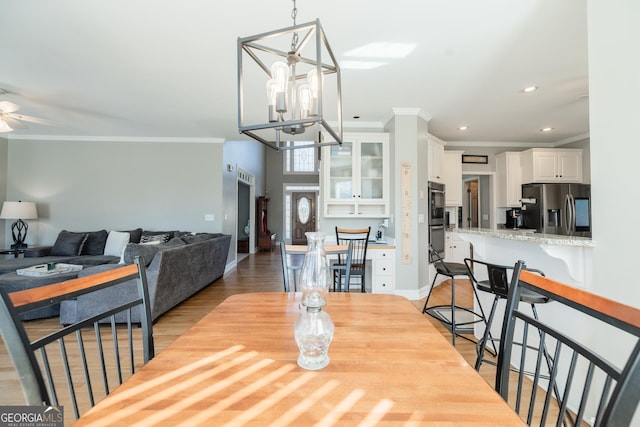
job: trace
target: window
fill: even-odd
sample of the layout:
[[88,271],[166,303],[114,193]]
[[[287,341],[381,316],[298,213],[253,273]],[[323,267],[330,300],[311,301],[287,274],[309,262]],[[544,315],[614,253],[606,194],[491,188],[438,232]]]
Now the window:
[[[284,173],[291,174],[311,174],[318,173],[319,169],[319,165],[318,158],[315,147],[309,147],[307,148],[301,148],[285,151]],[[298,146],[303,145],[307,145],[313,142],[309,141],[289,141],[287,146],[296,145]]]

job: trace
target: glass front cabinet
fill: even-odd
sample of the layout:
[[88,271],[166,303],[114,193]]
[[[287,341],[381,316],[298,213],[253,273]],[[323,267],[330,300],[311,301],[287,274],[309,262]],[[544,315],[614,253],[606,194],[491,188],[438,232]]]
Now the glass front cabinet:
[[321,190],[323,197],[325,217],[339,217],[380,218],[389,216],[389,159],[388,134],[382,133],[344,133],[342,146],[329,146],[323,147],[322,160],[323,183]]

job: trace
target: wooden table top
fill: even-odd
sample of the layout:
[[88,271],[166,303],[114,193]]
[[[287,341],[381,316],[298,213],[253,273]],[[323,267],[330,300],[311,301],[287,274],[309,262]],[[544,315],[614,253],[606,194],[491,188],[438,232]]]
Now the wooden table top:
[[326,309],[335,324],[335,334],[329,350],[330,364],[320,371],[306,371],[296,364],[298,351],[293,334],[293,324],[300,312],[299,294],[283,293],[237,294],[227,299],[110,395],[78,420],[77,425],[126,426],[234,426],[245,425],[268,426],[333,426],[364,425],[368,426],[473,425],[509,426],[522,425],[521,420],[409,300],[393,295],[348,293],[329,293]]
[[[330,254],[347,253],[348,249],[348,245],[325,245],[324,250],[326,254]],[[308,246],[304,245],[286,245],[285,248],[287,253],[296,254],[304,254],[308,251]]]

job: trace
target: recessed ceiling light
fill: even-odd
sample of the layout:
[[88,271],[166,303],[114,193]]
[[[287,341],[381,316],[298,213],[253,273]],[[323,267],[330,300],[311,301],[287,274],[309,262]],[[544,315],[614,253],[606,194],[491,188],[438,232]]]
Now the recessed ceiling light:
[[458,129],[458,130],[463,131],[465,131],[469,129],[470,128],[466,125],[461,125],[463,126],[459,126]]
[[538,86],[528,86],[523,89],[522,92],[526,93],[530,93],[535,91],[538,90]]
[[555,128],[549,127],[545,127],[540,129],[541,132],[550,132]]

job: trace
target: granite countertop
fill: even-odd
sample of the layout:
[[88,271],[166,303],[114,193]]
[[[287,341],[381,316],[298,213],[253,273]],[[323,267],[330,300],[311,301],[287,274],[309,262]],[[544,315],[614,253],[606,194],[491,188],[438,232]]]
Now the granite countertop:
[[595,245],[592,239],[587,237],[583,237],[559,235],[536,233],[532,230],[516,229],[498,229],[476,228],[459,228],[453,231],[460,234],[471,234],[504,239],[524,241],[544,244],[583,247],[594,247]]

